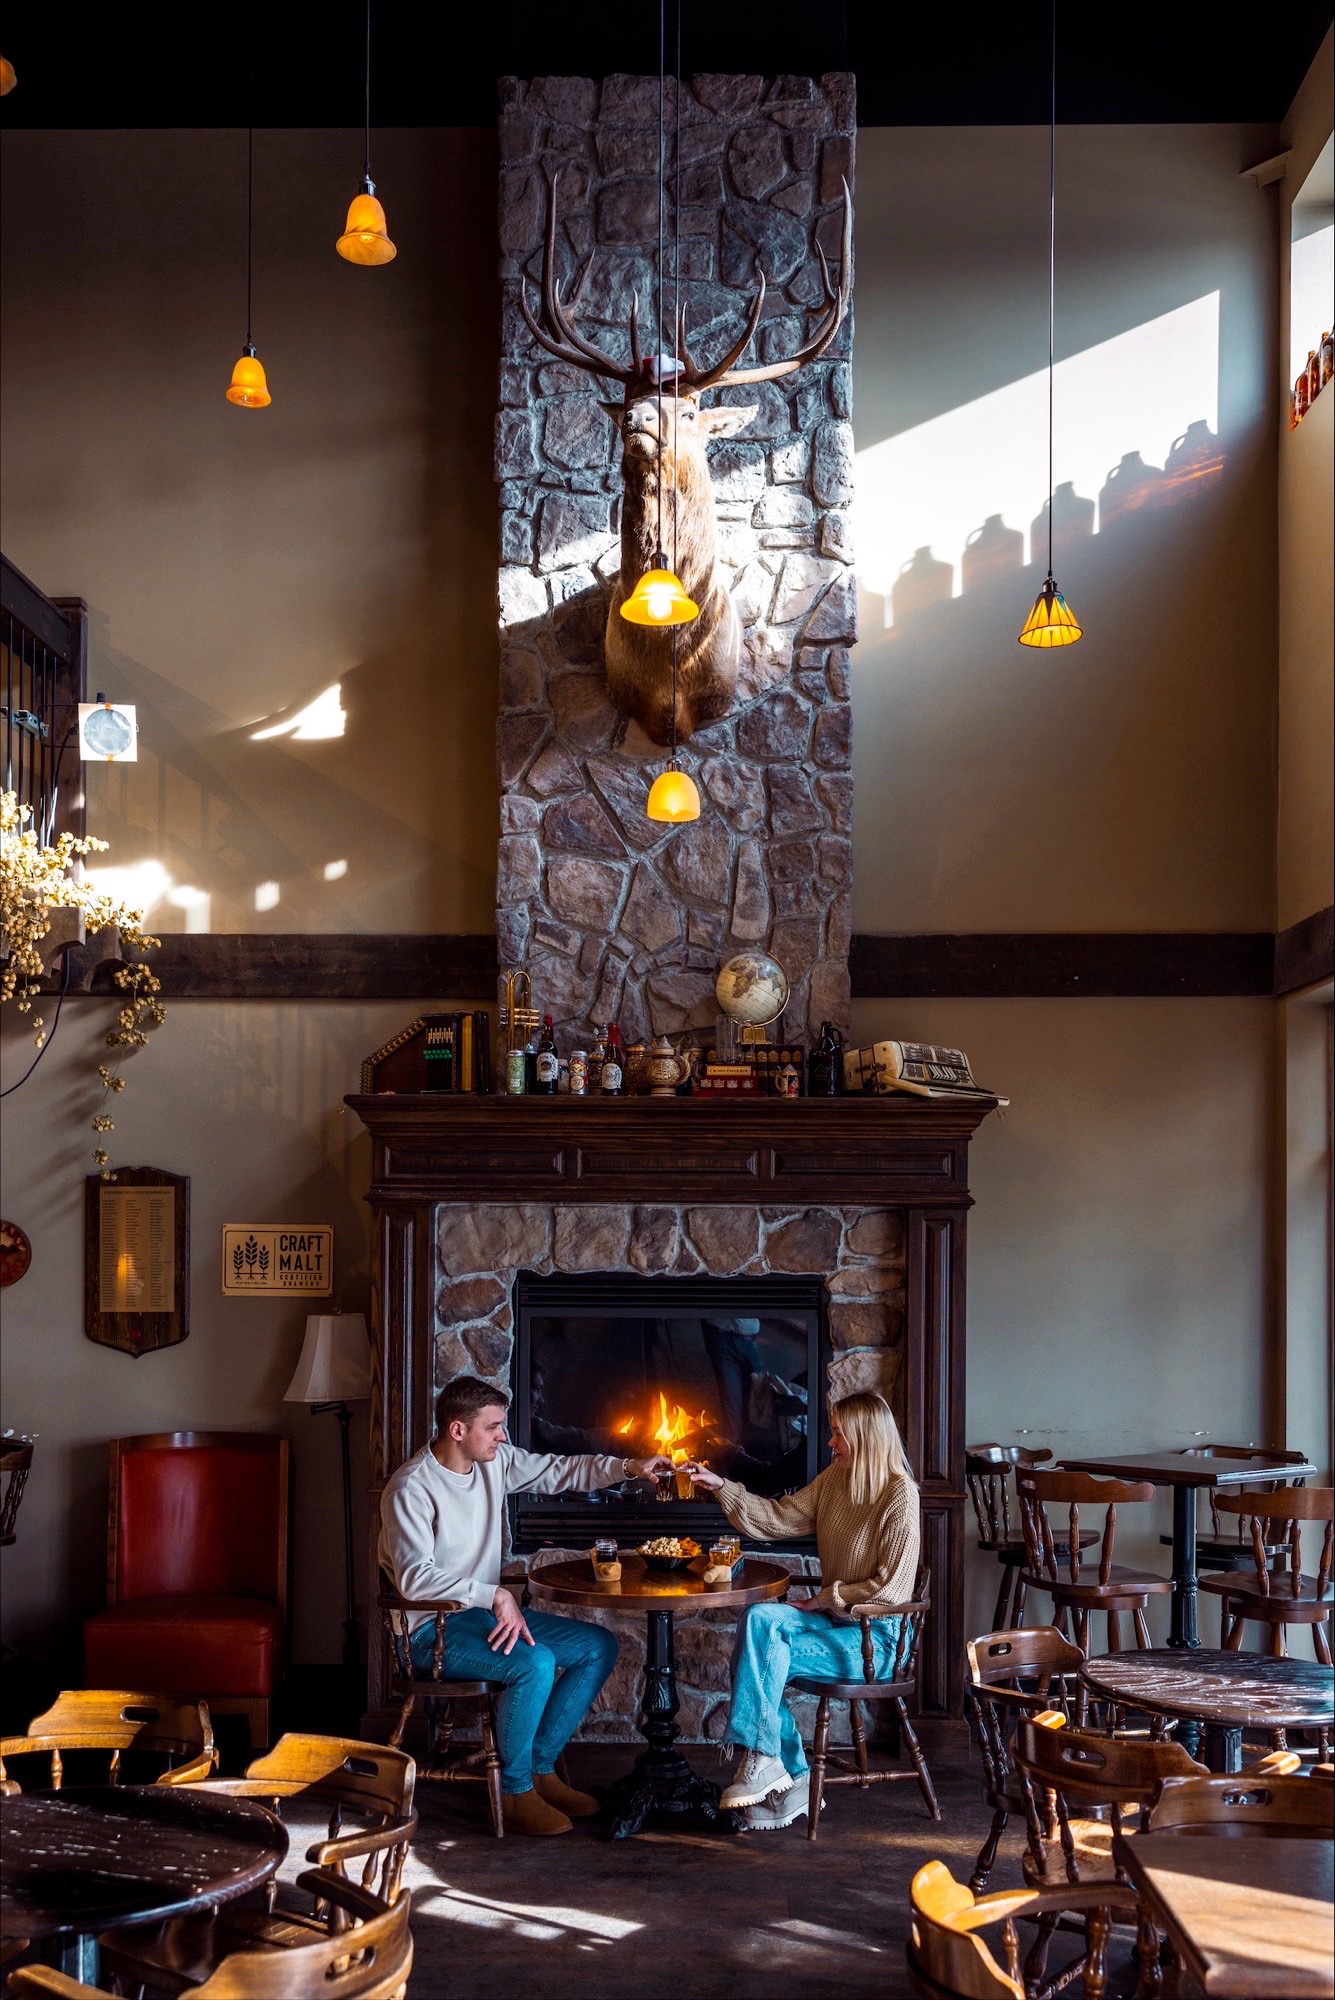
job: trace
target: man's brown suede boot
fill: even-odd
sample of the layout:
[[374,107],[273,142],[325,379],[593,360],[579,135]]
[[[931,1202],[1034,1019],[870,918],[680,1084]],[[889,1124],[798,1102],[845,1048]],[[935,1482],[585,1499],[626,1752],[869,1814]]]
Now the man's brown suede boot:
[[598,1802],[593,1797],[566,1784],[556,1773],[535,1774],[534,1787],[547,1804],[572,1818],[586,1818],[596,1816],[600,1810]]
[[503,1796],[503,1823],[507,1833],[536,1836],[553,1836],[573,1830],[571,1819],[546,1801],[536,1788],[523,1793]]

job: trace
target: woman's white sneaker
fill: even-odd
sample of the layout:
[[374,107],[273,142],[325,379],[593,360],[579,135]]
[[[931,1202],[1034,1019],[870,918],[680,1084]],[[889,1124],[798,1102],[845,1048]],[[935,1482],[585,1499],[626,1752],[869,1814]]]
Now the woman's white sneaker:
[[810,1799],[810,1773],[806,1772],[795,1781],[786,1792],[776,1797],[770,1797],[746,1811],[744,1825],[746,1831],[766,1831],[783,1829],[808,1814]]
[[736,1810],[758,1805],[772,1794],[787,1793],[796,1782],[777,1757],[750,1750],[746,1754],[735,1779],[722,1793],[719,1805],[726,1810]]

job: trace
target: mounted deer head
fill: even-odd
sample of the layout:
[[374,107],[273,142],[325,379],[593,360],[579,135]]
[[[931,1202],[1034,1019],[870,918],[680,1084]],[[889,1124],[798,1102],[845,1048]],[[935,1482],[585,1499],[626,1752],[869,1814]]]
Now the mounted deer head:
[[[580,333],[575,321],[592,261],[586,265],[571,299],[563,301],[555,275],[556,175],[550,181],[539,316],[530,309],[526,281],[521,281],[520,307],[529,331],[543,349],[570,367],[623,384],[622,402],[602,404],[623,437],[621,570],[609,611],[605,637],[605,669],[612,699],[658,745],[673,741],[673,630],[630,624],[619,615],[622,604],[662,549],[700,613],[691,624],[674,629],[678,651],[675,737],[679,743],[728,712],[741,654],[741,628],[718,562],[714,498],[706,453],[708,439],[736,434],[755,417],[758,405],[700,407],[703,391],[779,379],[824,354],[839,332],[850,300],[852,273],[852,204],[846,181],[839,275],[835,284],[822,246],[817,245],[825,293],[819,325],[794,355],[765,365],[738,367],[758,328],[767,292],[763,270],[740,337],[717,362],[697,365],[687,347],[685,307],[678,312],[674,356],[642,353],[638,294],[632,298],[629,365],[606,356]],[[658,504],[660,464],[663,500],[661,525]]]

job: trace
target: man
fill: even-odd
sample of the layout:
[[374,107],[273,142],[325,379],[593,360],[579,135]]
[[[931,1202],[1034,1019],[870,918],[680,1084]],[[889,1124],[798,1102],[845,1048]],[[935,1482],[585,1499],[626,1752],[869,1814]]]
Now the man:
[[[447,1619],[444,1670],[451,1677],[503,1683],[496,1709],[505,1830],[534,1836],[571,1831],[572,1817],[591,1817],[599,1809],[593,1798],[566,1785],[554,1772],[557,1758],[584,1718],[615,1665],[618,1643],[599,1626],[539,1612],[523,1613],[515,1596],[500,1583],[505,1496],[515,1492],[591,1491],[668,1468],[670,1460],[538,1454],[519,1450],[506,1438],[507,1395],[475,1377],[461,1376],[446,1385],[436,1403],[436,1438],[393,1474],[381,1498],[380,1560],[403,1597],[420,1602],[459,1601],[468,1608]],[[413,1660],[422,1671],[430,1668],[434,1620],[428,1615],[413,1629]]]

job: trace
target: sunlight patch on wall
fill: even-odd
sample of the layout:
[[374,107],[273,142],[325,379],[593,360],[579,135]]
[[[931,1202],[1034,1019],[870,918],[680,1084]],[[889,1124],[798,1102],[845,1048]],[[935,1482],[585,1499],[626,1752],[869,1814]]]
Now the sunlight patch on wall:
[[[941,597],[960,594],[991,569],[1046,559],[1048,377],[1047,368],[858,452],[855,499],[857,567],[862,586],[885,597],[885,623],[892,624],[891,594],[898,579],[912,584],[926,573]],[[1058,363],[1054,376],[1055,450],[1053,475],[1058,494],[1055,525],[1060,538],[1065,514],[1086,532],[1097,532],[1119,504],[1134,505],[1170,473],[1210,457],[1217,471],[1219,294],[1214,292]]]
[[281,899],[280,885],[273,881],[265,881],[255,885],[254,898],[254,905],[257,912],[263,913],[277,907]]
[[290,734],[296,741],[323,740],[341,737],[344,733],[347,717],[341,703],[341,683],[336,682],[295,714],[277,723],[252,732],[252,741],[260,741]]
[[210,931],[211,899],[210,893],[192,885],[180,884],[170,889],[167,894],[167,903],[184,911],[185,921],[184,929],[187,935],[205,935]]
[[159,860],[146,858],[136,863],[87,869],[87,878],[100,892],[112,897],[146,917],[166,898],[173,885],[170,873]]

